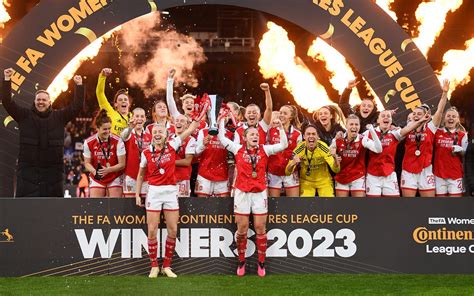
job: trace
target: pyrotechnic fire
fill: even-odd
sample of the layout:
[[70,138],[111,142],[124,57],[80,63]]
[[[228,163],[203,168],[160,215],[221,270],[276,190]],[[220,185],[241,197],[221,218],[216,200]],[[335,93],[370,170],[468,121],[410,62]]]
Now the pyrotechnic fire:
[[[318,60],[325,62],[326,68],[331,74],[330,82],[331,82],[334,88],[342,93],[349,81],[354,79],[354,74],[343,55],[342,55],[335,49],[321,39],[317,38],[309,49],[308,51],[308,55]],[[357,92],[353,91],[351,95],[350,102],[351,105],[360,104],[360,99]]]
[[463,0],[435,0],[428,2],[422,2],[418,7],[415,14],[417,19],[420,23],[418,29],[419,33],[418,37],[413,40],[417,46],[426,57],[430,49],[442,30],[443,30],[447,15],[449,11],[453,12],[459,8],[462,4]]
[[384,10],[390,17],[396,21],[397,21],[397,16],[395,12],[390,9],[390,5],[396,0],[376,0],[376,4]]
[[460,85],[464,85],[470,82],[470,77],[469,72],[474,66],[474,37],[465,43],[466,50],[448,50],[443,57],[443,62],[444,66],[440,72],[439,79],[445,78],[450,79],[451,83],[450,88],[449,95]]
[[6,7],[10,7],[12,5],[7,1],[9,0],[3,0],[3,2],[0,2],[0,24],[2,25],[10,20],[11,18],[6,9]]
[[117,26],[102,36],[98,38],[87,46],[68,63],[55,78],[48,88],[47,90],[50,94],[51,100],[54,101],[60,94],[68,89],[68,84],[70,80],[75,74],[77,70],[81,65],[85,61],[94,58],[98,54],[103,43],[111,37],[113,33],[121,29],[121,26]]
[[311,112],[324,105],[332,104],[323,86],[319,84],[314,76],[303,62],[296,56],[294,43],[288,39],[288,33],[281,27],[272,22],[267,23],[268,30],[264,35],[259,45],[260,51],[260,56],[259,61],[260,71],[265,79],[275,78],[275,84],[277,85],[284,80],[284,86],[293,96],[297,104]]

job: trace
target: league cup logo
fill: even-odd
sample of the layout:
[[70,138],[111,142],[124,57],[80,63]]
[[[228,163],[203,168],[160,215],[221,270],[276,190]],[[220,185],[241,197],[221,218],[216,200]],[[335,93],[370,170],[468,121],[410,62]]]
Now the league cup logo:
[[208,108],[207,115],[210,121],[209,134],[213,136],[217,135],[218,133],[218,126],[217,119],[219,116],[219,114],[223,100],[223,98],[217,95],[211,95],[209,96],[210,100],[210,104],[211,106],[209,110]]

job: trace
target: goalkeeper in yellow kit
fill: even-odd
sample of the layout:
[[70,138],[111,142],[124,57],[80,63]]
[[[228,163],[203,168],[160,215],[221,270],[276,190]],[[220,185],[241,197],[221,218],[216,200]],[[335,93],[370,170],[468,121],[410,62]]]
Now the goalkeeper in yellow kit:
[[304,131],[304,141],[297,146],[293,152],[293,158],[289,162],[286,168],[286,174],[291,175],[295,169],[299,169],[300,183],[300,196],[305,197],[314,197],[316,194],[320,197],[334,197],[334,187],[332,177],[329,171],[330,168],[334,173],[338,173],[340,169],[340,160],[335,154],[335,150],[332,151],[325,143],[319,140],[315,126],[309,124]]
[[112,74],[112,70],[108,68],[104,68],[99,75],[98,82],[96,90],[96,94],[98,101],[100,109],[105,109],[108,115],[112,121],[111,132],[116,135],[119,136],[124,129],[128,127],[128,125],[131,115],[130,109],[131,103],[130,97],[127,91],[123,89],[118,91],[117,92],[114,97],[114,107],[110,104],[105,94],[106,77]]

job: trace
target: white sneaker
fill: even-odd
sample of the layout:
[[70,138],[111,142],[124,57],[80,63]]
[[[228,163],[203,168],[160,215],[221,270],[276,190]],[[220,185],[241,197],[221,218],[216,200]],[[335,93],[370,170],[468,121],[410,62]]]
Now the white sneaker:
[[161,274],[162,274],[168,277],[173,278],[177,278],[177,276],[172,270],[170,267],[165,267],[167,268],[162,268],[161,270]]
[[151,269],[148,277],[151,278],[157,278],[159,271],[159,267],[152,267]]

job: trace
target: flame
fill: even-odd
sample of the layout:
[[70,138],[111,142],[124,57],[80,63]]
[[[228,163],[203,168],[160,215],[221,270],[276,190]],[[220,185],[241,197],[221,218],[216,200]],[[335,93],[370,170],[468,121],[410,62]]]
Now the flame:
[[444,66],[440,72],[439,79],[442,80],[441,77],[447,78],[451,81],[449,95],[460,85],[464,85],[470,82],[470,77],[469,73],[472,68],[474,68],[474,38],[473,38],[465,42],[466,50],[450,50],[444,54],[443,58],[443,62]]
[[429,2],[422,2],[418,7],[415,13],[416,18],[420,24],[418,28],[419,34],[414,40],[417,46],[426,57],[428,52],[443,29],[446,21],[446,17],[449,11],[454,12],[462,5],[463,1],[461,0],[433,0]]
[[68,89],[68,84],[70,80],[75,74],[77,70],[81,65],[84,61],[89,60],[93,58],[98,54],[100,49],[105,42],[111,37],[113,33],[121,29],[121,26],[118,26],[108,32],[91,43],[86,47],[69,62],[60,72],[55,78],[52,82],[47,89],[53,102],[60,94]]
[[[312,57],[317,60],[323,61],[326,65],[326,69],[331,73],[330,81],[335,89],[338,90],[343,91],[347,85],[349,81],[354,79],[354,74],[343,55],[342,55],[335,49],[321,39],[317,38],[309,49],[308,52],[308,56]],[[355,105],[360,103],[360,97],[356,94],[358,93],[353,91],[350,98],[350,104]]]
[[297,104],[311,112],[315,111],[320,107],[328,104],[332,104],[323,86],[318,83],[315,77],[303,62],[295,55],[295,46],[293,42],[289,40],[287,32],[281,27],[272,22],[268,22],[267,25],[268,30],[264,35],[259,45],[260,51],[259,65],[260,71],[265,79],[275,78],[275,86],[284,80],[285,82],[284,86],[293,96]]
[[376,0],[376,4],[386,12],[393,20],[397,21],[397,16],[395,12],[390,9],[390,5],[396,0]]
[[9,0],[3,0],[3,2],[0,2],[0,24],[2,24],[2,25],[10,20],[11,18],[6,9],[6,7],[10,7],[12,5],[7,1]]

